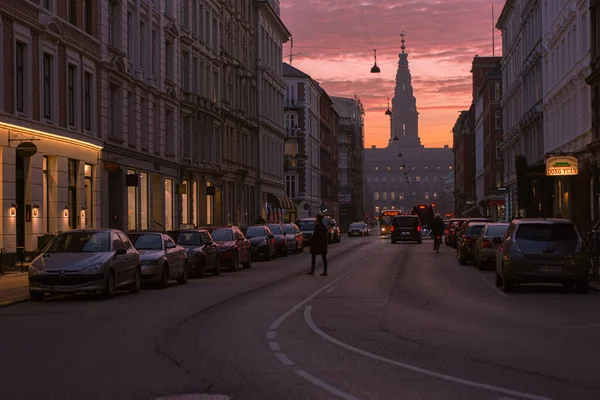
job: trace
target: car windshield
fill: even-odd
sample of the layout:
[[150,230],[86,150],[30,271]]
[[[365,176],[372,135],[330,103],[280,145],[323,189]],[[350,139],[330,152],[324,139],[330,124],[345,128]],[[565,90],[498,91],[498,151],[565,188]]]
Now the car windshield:
[[393,222],[394,225],[400,227],[411,227],[418,226],[419,224],[419,219],[415,217],[408,216],[404,216],[402,217],[394,217]]
[[151,233],[145,233],[143,234],[127,234],[127,235],[134,246],[137,250],[163,250],[163,239],[161,234]]
[[268,226],[271,231],[274,235],[280,235],[283,233],[281,228],[280,225],[274,224],[269,224]]
[[197,232],[180,232],[177,236],[177,238],[176,243],[183,246],[199,246],[202,244],[202,240],[201,235]]
[[521,240],[546,242],[569,241],[574,241],[578,240],[578,236],[577,232],[572,224],[560,223],[558,224],[527,224],[519,225],[516,235],[516,239]]
[[509,225],[507,224],[505,225],[489,225],[487,228],[486,232],[486,236],[491,237],[503,237],[505,234],[507,230]]
[[293,225],[283,225],[283,231],[287,234],[294,234],[295,232]]
[[359,223],[354,223],[350,225],[350,228],[359,228],[359,229],[363,228],[363,224]]
[[264,237],[266,235],[264,227],[260,226],[252,226],[254,227],[249,227],[246,229],[245,236],[248,238],[260,237]]
[[50,243],[45,253],[83,253],[106,252],[110,251],[109,242],[109,232],[67,232],[59,235]]
[[216,229],[211,232],[211,233],[213,240],[218,242],[229,241],[233,241],[233,233],[231,229]]
[[312,231],[314,230],[315,222],[314,220],[302,220],[298,222],[298,225],[301,231]]

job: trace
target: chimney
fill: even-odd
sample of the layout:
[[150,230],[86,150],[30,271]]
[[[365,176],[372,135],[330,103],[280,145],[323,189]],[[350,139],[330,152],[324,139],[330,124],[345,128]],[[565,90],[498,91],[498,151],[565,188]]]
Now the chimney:
[[444,145],[444,149],[448,149],[449,147],[449,145]]
[[372,147],[372,149],[376,149],[376,145],[372,145],[371,149]]

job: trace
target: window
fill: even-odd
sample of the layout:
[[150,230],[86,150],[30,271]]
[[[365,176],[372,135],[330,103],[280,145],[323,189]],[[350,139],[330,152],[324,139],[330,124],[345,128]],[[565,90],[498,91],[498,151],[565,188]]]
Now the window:
[[43,156],[43,167],[42,165],[43,173],[43,192],[42,207],[43,207],[42,211],[42,215],[44,223],[43,225],[46,232],[51,232],[50,226],[49,205],[50,198],[49,195],[50,192],[48,174],[48,156]]
[[416,182],[421,182],[421,177],[420,176],[416,176],[415,179]]
[[294,175],[286,175],[286,196],[293,199],[297,197],[297,187],[296,176]]
[[166,152],[167,154],[172,155],[175,149],[173,140],[170,140],[171,137],[173,137],[174,129],[174,114],[172,110],[168,109],[166,111],[166,128],[165,132]]
[[153,124],[152,135],[152,148],[155,153],[160,154],[160,108],[159,104],[155,102],[152,107]]
[[91,34],[92,27],[91,20],[92,13],[90,9],[91,6],[90,3],[91,0],[83,0],[83,16],[84,28],[85,32]]
[[181,77],[181,84],[182,88],[185,92],[189,90],[189,66],[190,58],[189,53],[183,51],[182,56]]
[[93,189],[92,185],[93,173],[93,166],[89,164],[84,164],[84,175],[85,197],[85,227],[88,228],[92,227],[93,209]]
[[76,25],[76,8],[77,0],[68,0],[68,11],[67,9],[68,15],[68,20],[71,24]]
[[494,117],[494,123],[496,131],[501,129],[501,111],[496,109]]
[[167,40],[166,43],[166,76],[168,80],[174,81],[174,43]]
[[15,57],[16,57],[15,64],[15,92],[16,108],[17,112],[25,113],[25,86],[26,88],[25,77],[26,68],[25,64],[27,59],[26,51],[27,45],[21,42],[16,42]]
[[165,230],[169,230],[173,229],[173,211],[174,207],[173,200],[173,179],[165,179]]
[[397,192],[394,191],[390,192],[390,200],[396,200],[396,193]]
[[199,94],[199,74],[198,67],[199,69],[198,59],[197,57],[193,57],[192,62],[192,83],[193,87],[192,89],[193,93],[198,94]]
[[218,39],[218,28],[219,28],[217,19],[213,17],[212,22],[212,46],[215,52],[217,51],[219,43]]
[[182,127],[183,145],[182,143],[183,149],[183,158],[187,160],[191,160],[192,156],[192,147],[191,124],[191,120],[190,115],[182,115]]
[[189,0],[182,0],[182,26],[185,28],[189,28],[189,4]]
[[376,201],[380,200],[380,193],[378,192],[374,192],[373,195],[373,199]]
[[378,171],[379,169],[379,168],[377,165],[375,168],[375,171]]
[[502,188],[502,173],[501,171],[497,171],[496,170],[495,175],[496,188]]
[[75,110],[76,104],[76,68],[74,65],[68,64],[67,89],[68,115],[68,123],[70,127],[74,128],[76,124],[76,114]]
[[199,225],[198,206],[198,183],[195,179],[192,183],[191,193],[191,210],[192,214],[190,217],[190,223],[191,223],[197,226]]
[[382,194],[383,196],[382,195],[383,200],[388,200],[388,192],[383,192]]
[[381,207],[377,206],[375,208],[375,213],[379,213],[380,212],[380,208]]
[[127,47],[126,52],[127,50],[127,55],[131,62],[133,62],[134,57],[133,56],[133,37],[134,33],[133,28],[134,30],[133,21],[133,15],[131,11],[127,11]]
[[204,20],[205,26],[205,33],[204,40],[206,44],[210,44],[210,21],[211,21],[210,17],[210,12],[211,11],[207,10],[205,12],[205,22]]
[[108,2],[109,12],[109,45],[119,48],[121,47],[119,41],[120,35],[119,37],[120,28],[119,30],[120,14],[120,6],[115,5],[110,1]]
[[91,73],[85,71],[84,78],[84,127],[86,131],[91,131],[92,121],[92,91],[93,85],[92,80],[93,78]]
[[146,67],[146,28],[145,23],[144,21],[140,21],[140,34],[139,39],[140,43],[140,47],[139,52],[140,50],[140,58],[139,62],[140,68],[145,69]]
[[140,137],[141,141],[141,145],[143,149],[147,150],[149,146],[148,145],[149,142],[148,137],[148,119],[147,108],[148,106],[145,98],[140,98],[141,124]]
[[181,199],[181,224],[190,224],[189,207],[189,195],[188,197],[189,188],[188,181],[183,181],[181,184],[182,189],[180,193]]
[[[127,228],[130,232],[136,230],[137,226],[137,186],[127,186],[127,212],[128,214],[127,219],[128,221]],[[135,170],[128,170],[126,175],[135,175],[137,174]]]
[[53,120],[53,91],[54,59],[52,55],[44,53],[43,58],[43,110],[44,118],[48,120]]
[[498,82],[497,81],[494,85],[494,100],[498,101],[499,100],[500,100],[501,91],[500,90],[500,83]]
[[502,156],[501,151],[501,141],[496,141],[496,145],[495,150],[496,160],[500,160]]
[[70,229],[77,229],[77,221],[79,217],[79,213],[77,209],[77,179],[78,161],[70,159],[68,161],[68,200],[69,218],[68,225]]
[[128,91],[128,96],[128,144],[135,145],[135,95],[132,91]]
[[45,9],[51,11],[52,11],[52,4],[53,6],[52,0],[44,0],[43,3],[44,10]]
[[110,85],[109,98],[109,136],[110,136],[116,139],[119,127],[119,123],[121,116],[119,113],[121,110],[120,106],[121,102],[121,91],[120,87],[115,85]]
[[172,0],[165,0],[165,12],[168,14],[170,14],[172,10]]

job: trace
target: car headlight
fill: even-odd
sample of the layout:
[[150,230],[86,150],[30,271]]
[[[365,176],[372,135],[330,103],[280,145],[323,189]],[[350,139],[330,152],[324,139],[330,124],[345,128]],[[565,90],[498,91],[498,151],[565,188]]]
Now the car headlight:
[[82,269],[83,270],[78,271],[79,274],[89,274],[91,275],[100,273],[100,268],[102,264],[98,263],[99,264],[95,264]]
[[39,274],[43,272],[41,267],[39,266],[34,263],[30,265],[30,266],[28,269],[28,275],[30,276],[34,276]]
[[141,265],[146,266],[155,265],[159,263],[159,260],[157,259],[152,259],[150,260],[143,260],[141,261]]

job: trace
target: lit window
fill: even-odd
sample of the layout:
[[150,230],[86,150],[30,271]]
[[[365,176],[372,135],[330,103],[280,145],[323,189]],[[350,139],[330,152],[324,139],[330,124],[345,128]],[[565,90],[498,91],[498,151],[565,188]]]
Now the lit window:
[[380,209],[379,205],[378,207],[377,205],[375,208],[375,213],[379,213]]
[[387,166],[387,170],[390,171],[391,171],[391,166]]
[[375,170],[378,171],[379,169],[378,165],[377,167],[376,165]]

